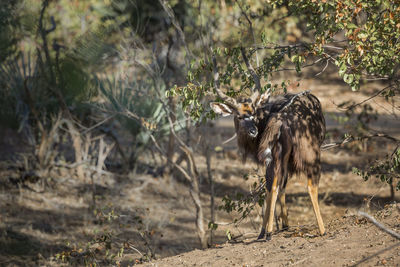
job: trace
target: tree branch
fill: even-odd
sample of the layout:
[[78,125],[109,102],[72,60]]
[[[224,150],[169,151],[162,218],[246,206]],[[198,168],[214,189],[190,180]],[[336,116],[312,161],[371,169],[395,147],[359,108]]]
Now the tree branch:
[[356,138],[352,136],[346,138],[342,141],[340,142],[336,142],[328,144],[321,146],[321,150],[326,150],[343,145],[344,144],[355,141],[360,141],[376,137],[380,137],[388,139],[399,144],[400,140],[394,137],[387,134],[381,133],[376,133],[371,135],[361,136]]
[[[237,0],[235,0],[236,3],[239,7],[241,11],[241,12],[249,24],[249,29],[251,33],[253,39],[254,45],[256,42],[256,40],[253,28],[252,22],[245,11]],[[259,60],[257,50],[256,52],[256,58],[257,68],[259,65]]]
[[213,52],[212,56],[213,70],[214,88],[218,96],[224,101],[231,106],[235,108],[237,108],[238,105],[236,100],[233,98],[228,96],[221,91],[220,86],[219,76],[218,67],[215,54]]
[[184,32],[183,31],[178,22],[172,9],[169,5],[165,0],[159,0],[159,2],[171,20],[173,25],[178,32],[183,43],[187,54],[187,56],[191,56],[192,54],[187,45]]
[[296,98],[306,94],[309,94],[310,92],[310,90],[306,90],[306,91],[301,92],[293,96],[289,102],[281,109],[279,110],[281,111],[285,110],[287,108],[291,105],[292,105],[292,104]]
[[373,94],[373,95],[358,103],[352,105],[344,109],[347,110],[353,109],[353,108],[363,104],[364,103],[374,98],[379,95],[386,90],[393,87],[395,85],[391,84],[383,88],[377,92]]
[[261,85],[260,78],[257,74],[253,67],[249,61],[246,55],[246,52],[244,48],[245,47],[241,47],[241,52],[242,56],[247,68],[252,76],[255,84],[255,90],[253,91],[261,91]]

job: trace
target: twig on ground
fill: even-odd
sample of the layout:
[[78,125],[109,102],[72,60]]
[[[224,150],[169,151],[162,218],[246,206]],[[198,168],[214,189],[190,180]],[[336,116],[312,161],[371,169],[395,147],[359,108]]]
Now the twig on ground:
[[137,249],[132,245],[129,243],[127,243],[128,247],[133,250],[139,254],[140,254],[141,257],[143,257],[143,254]]
[[380,254],[390,250],[400,245],[400,242],[396,243],[389,247],[387,247],[367,257],[359,261],[350,267],[352,267],[359,266],[360,264],[365,262],[371,259]]
[[302,263],[310,258],[311,256],[304,258],[298,261],[291,264],[293,267],[293,265],[297,265]]
[[382,224],[378,222],[375,218],[368,214],[364,212],[360,211],[358,213],[362,216],[367,218],[376,226],[383,231],[400,240],[400,234],[386,227]]

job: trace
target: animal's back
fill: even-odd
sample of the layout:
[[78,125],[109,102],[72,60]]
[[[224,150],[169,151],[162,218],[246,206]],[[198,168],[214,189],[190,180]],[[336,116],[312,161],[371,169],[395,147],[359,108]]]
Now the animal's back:
[[[260,142],[259,160],[263,155],[267,148],[273,146],[277,138],[281,138],[281,142],[284,142],[292,148],[290,159],[289,170],[291,173],[296,172],[304,172],[308,174],[312,173],[317,174],[320,170],[320,147],[324,139],[325,133],[325,120],[322,111],[321,105],[319,101],[314,95],[308,93],[300,96],[290,94],[282,95],[271,101],[271,105],[267,107],[269,115],[265,122],[265,133]],[[290,136],[290,140],[283,140],[280,136],[282,131],[288,131],[285,136]]]
[[305,172],[308,174],[317,174],[320,170],[320,146],[324,140],[326,131],[325,122],[320,102],[313,94],[306,94],[295,99],[295,101],[283,111],[283,116],[287,119],[290,130],[293,137],[292,139],[293,147],[291,161],[292,159],[291,169],[295,172]]

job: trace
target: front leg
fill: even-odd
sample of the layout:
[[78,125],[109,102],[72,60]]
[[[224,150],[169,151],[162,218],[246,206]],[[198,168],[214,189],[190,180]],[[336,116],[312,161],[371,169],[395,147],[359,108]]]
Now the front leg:
[[269,199],[271,195],[271,194],[270,190],[269,193],[267,190],[266,194],[267,194],[265,198],[264,205],[265,209],[264,213],[262,226],[261,231],[257,239],[263,239],[265,235],[266,227],[268,219],[268,215],[270,212],[269,213],[270,207],[270,201]]
[[[266,240],[270,240],[271,238],[273,227],[273,222],[275,210],[276,202],[278,194],[279,189],[277,186],[277,177],[274,177],[272,183],[272,188],[268,190],[268,194],[265,200],[265,204],[266,208],[263,219],[263,222],[260,234],[259,233],[258,239],[262,239],[266,234]],[[266,228],[268,222],[267,232],[266,233]]]

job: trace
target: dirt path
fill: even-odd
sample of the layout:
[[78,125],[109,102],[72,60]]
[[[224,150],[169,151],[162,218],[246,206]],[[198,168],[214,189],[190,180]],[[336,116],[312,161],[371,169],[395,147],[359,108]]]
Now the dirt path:
[[[232,244],[227,243],[216,248],[202,251],[198,250],[144,264],[144,266],[215,266],[219,267],[226,266],[358,266],[400,266],[400,241],[382,232],[365,219],[358,216],[350,215],[330,222],[327,227],[328,233],[323,237],[306,234],[296,231],[279,233],[273,236],[270,242],[255,242],[255,236],[240,243]],[[399,211],[400,205],[390,205],[376,215],[388,227],[400,231],[400,216]]]

